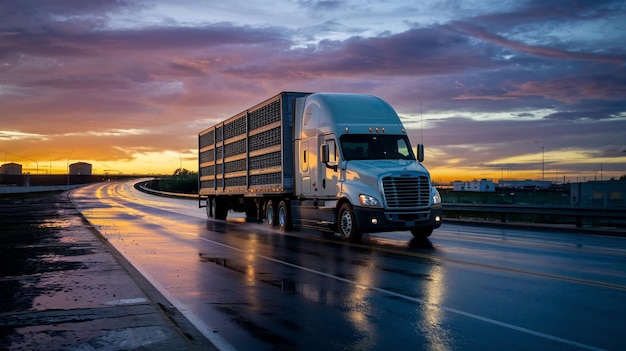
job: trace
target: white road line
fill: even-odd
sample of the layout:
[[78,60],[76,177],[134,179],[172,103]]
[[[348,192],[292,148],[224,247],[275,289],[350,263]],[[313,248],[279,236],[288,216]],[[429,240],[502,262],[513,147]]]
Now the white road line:
[[526,328],[514,325],[460,310],[436,304],[417,298],[361,283],[348,279],[323,272],[280,260],[268,256],[262,255],[202,237],[198,237],[194,235],[198,239],[236,251],[251,255],[267,260],[287,266],[299,269],[328,278],[333,279],[357,286],[357,287],[371,290],[403,299],[437,308],[441,310],[477,320],[501,327],[506,328],[560,343],[587,350],[603,351],[603,349],[547,334]]

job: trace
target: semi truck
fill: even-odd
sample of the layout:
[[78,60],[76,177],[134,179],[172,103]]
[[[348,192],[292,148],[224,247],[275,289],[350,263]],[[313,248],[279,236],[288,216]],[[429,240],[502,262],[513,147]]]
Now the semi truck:
[[429,172],[422,164],[424,152],[422,143],[413,149],[401,120],[391,106],[379,97],[364,94],[334,93],[282,92],[198,133],[199,147],[199,207],[205,207],[209,218],[225,220],[229,211],[245,213],[247,219],[266,221],[269,226],[285,231],[302,228],[338,233],[343,240],[359,241],[364,233],[399,231],[410,231],[415,238],[427,238],[441,223],[443,214],[440,195],[432,183]]

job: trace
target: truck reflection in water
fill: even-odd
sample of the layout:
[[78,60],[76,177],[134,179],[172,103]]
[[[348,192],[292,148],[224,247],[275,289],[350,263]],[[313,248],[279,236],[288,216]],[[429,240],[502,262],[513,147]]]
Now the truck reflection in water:
[[[202,260],[241,274],[245,285],[244,289],[234,294],[242,298],[230,306],[220,305],[217,309],[229,315],[254,335],[259,332],[267,338],[271,335],[272,343],[294,346],[288,337],[290,330],[305,330],[312,327],[310,337],[327,339],[323,342],[334,347],[350,345],[350,349],[375,349],[381,346],[385,325],[381,325],[380,311],[374,307],[380,305],[380,299],[404,300],[407,304],[399,304],[415,310],[415,320],[405,322],[408,327],[413,326],[418,340],[424,340],[423,349],[446,350],[453,340],[444,326],[444,311],[439,307],[445,297],[444,271],[440,265],[429,261],[409,261],[387,257],[381,261],[381,251],[360,249],[352,246],[330,241],[326,244],[328,251],[308,249],[306,241],[292,236],[255,234],[249,232],[244,246],[228,257],[212,257],[200,254]],[[315,311],[319,305],[331,306],[335,312],[333,319],[321,323],[315,320],[318,315]],[[241,244],[241,240],[227,233],[222,239],[225,245]],[[269,285],[276,288],[272,293],[262,288]],[[397,340],[398,345],[406,345],[407,340]],[[275,263],[279,263],[283,268],[277,269]],[[402,332],[406,333],[411,328],[403,328]],[[399,316],[407,311],[398,311]],[[280,325],[272,327],[275,322]]]

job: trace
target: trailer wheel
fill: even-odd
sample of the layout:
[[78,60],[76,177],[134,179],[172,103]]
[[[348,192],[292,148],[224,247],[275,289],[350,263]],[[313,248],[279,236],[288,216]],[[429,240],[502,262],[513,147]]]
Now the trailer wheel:
[[289,231],[291,227],[291,219],[289,206],[286,201],[282,201],[279,203],[278,210],[278,225],[280,230],[284,232]]
[[265,213],[266,219],[268,226],[272,228],[276,227],[277,221],[276,222],[277,214],[277,213],[275,205],[273,200],[269,200],[266,205],[265,209]]
[[421,239],[427,238],[428,237],[432,234],[433,230],[433,228],[431,227],[429,228],[420,228],[412,229],[411,232],[414,238]]
[[362,235],[357,229],[356,223],[352,206],[348,203],[343,203],[340,207],[338,213],[338,230],[340,235],[343,240],[348,240],[352,242],[357,242],[361,239]]

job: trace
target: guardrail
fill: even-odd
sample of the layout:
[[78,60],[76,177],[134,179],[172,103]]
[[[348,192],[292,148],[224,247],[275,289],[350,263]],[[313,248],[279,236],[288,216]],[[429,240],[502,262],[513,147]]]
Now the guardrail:
[[180,193],[166,192],[152,189],[146,186],[150,181],[142,181],[134,185],[135,188],[143,192],[148,193],[154,195],[168,197],[177,198],[198,199],[198,194],[188,194]]
[[[562,206],[553,206],[526,204],[473,204],[443,203],[444,219],[457,218],[491,220],[496,220],[502,223],[513,223],[524,224],[531,223],[527,217],[532,216],[538,216],[540,220],[533,222],[537,225],[546,224],[556,224],[549,217],[557,217],[563,219],[578,228],[597,226],[598,221],[610,222],[609,225],[602,224],[606,227],[614,227],[619,234],[626,234],[626,208],[597,208]],[[137,189],[144,192],[159,196],[179,198],[198,199],[198,194],[186,194],[165,192],[151,189],[146,186],[147,180],[134,184]],[[523,217],[522,221],[514,216]],[[541,222],[541,217],[546,220]]]
[[626,208],[573,207],[569,206],[552,206],[525,204],[469,204],[443,203],[444,217],[458,218],[462,214],[466,216],[474,214],[475,216],[479,215],[493,219],[498,219],[502,222],[508,222],[512,220],[512,217],[529,216],[529,215],[541,217],[564,218],[575,224],[578,228],[588,225],[594,225],[595,222],[607,222],[614,226],[626,228]]

